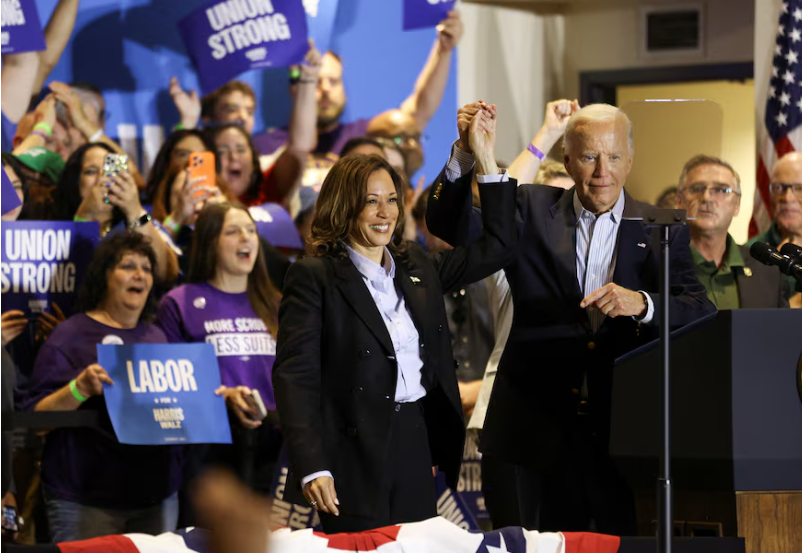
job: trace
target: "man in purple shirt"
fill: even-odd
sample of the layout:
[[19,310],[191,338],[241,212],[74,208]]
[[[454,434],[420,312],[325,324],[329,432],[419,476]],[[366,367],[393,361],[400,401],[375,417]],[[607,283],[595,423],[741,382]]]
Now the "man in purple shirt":
[[[343,62],[337,55],[330,51],[324,55],[317,85],[317,144],[308,157],[302,185],[319,188],[330,168],[337,160],[344,144],[352,138],[366,136],[371,119],[362,119],[345,123],[341,121],[347,99],[343,79]],[[439,107],[447,82],[453,51],[463,34],[463,24],[458,11],[454,10],[437,27],[437,39],[410,95],[398,109],[413,118],[417,126],[417,132],[411,134],[419,136]],[[284,129],[272,129],[254,137],[255,145],[264,157],[277,157],[288,140],[288,131]],[[410,137],[405,136],[389,137],[403,141]]]

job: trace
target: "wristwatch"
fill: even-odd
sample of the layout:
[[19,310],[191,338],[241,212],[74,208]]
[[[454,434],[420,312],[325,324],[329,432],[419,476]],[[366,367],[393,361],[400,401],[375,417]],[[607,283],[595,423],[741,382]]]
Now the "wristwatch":
[[128,222],[128,229],[132,230],[145,225],[152,219],[150,214],[143,210],[142,214],[137,218]]

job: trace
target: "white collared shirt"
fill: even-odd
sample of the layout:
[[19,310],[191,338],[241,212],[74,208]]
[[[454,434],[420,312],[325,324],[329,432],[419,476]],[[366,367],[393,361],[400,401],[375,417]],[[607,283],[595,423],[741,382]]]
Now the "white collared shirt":
[[385,247],[383,265],[378,264],[348,247],[349,257],[361,275],[365,284],[379,311],[392,341],[398,368],[395,395],[395,402],[413,402],[427,395],[422,383],[421,372],[423,365],[420,353],[419,333],[406,306],[403,296],[398,293],[395,284],[395,263],[390,251]]

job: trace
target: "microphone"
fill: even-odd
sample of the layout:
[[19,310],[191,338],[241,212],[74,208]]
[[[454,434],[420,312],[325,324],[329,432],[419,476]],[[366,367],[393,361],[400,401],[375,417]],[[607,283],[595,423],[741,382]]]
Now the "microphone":
[[788,242],[779,249],[780,253],[798,261],[802,261],[802,247],[798,246],[795,244]]
[[756,242],[751,246],[750,251],[751,256],[755,259],[766,265],[772,266],[773,265],[778,267],[782,273],[793,277],[798,280],[802,281],[802,264],[785,255],[779,253],[766,243],[760,242]]

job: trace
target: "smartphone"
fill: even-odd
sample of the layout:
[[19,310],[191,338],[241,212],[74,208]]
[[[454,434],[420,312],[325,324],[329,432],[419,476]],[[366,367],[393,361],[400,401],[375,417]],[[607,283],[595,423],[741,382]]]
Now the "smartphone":
[[216,170],[214,153],[210,152],[196,152],[190,154],[189,163],[189,181],[199,180],[192,186],[197,187],[212,187],[216,186]]
[[111,185],[111,179],[114,174],[122,172],[128,172],[128,156],[125,154],[110,153],[105,156],[103,171],[103,176],[107,187]]
[[250,408],[258,413],[258,417],[254,419],[260,421],[266,418],[268,413],[258,390],[253,389],[250,395],[246,396],[245,400]]
[[0,523],[0,527],[7,533],[15,533],[19,531],[18,518],[16,508],[12,506],[4,506],[2,509],[2,523]]

